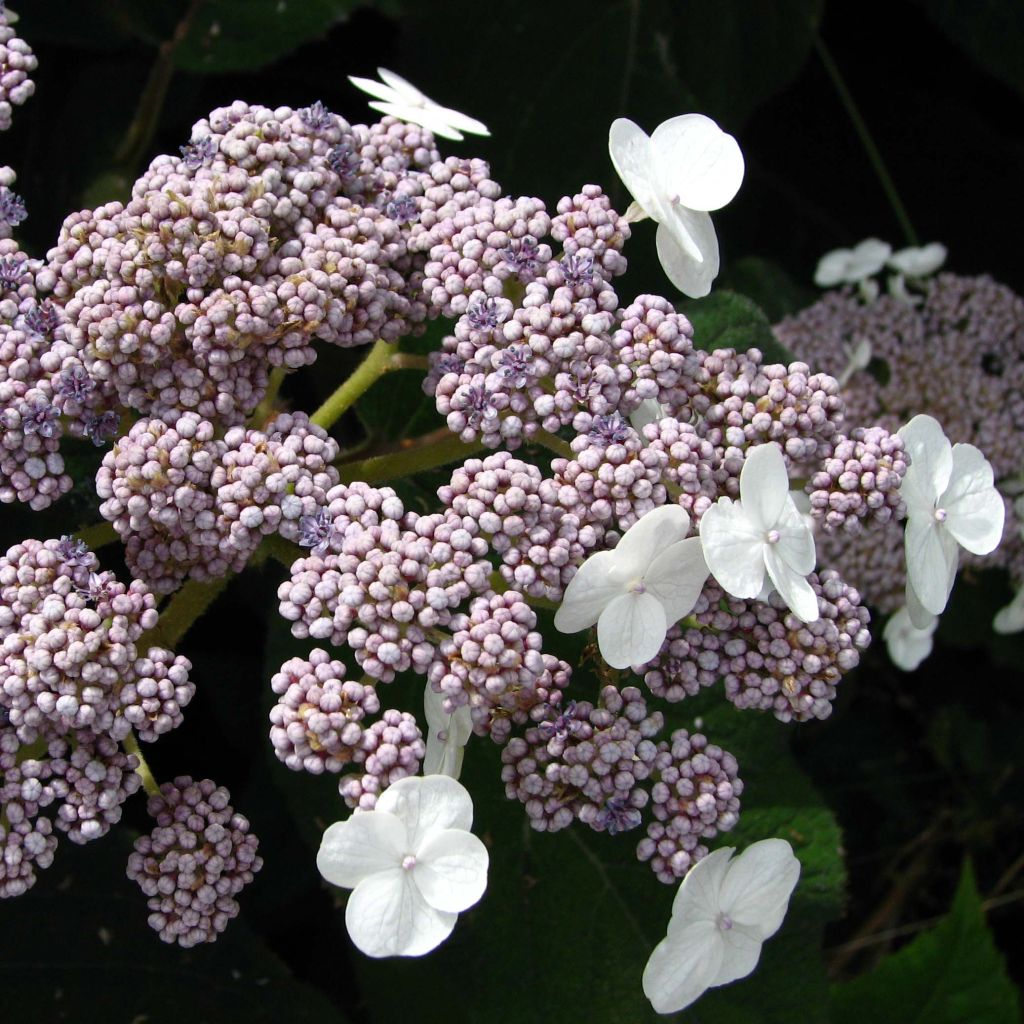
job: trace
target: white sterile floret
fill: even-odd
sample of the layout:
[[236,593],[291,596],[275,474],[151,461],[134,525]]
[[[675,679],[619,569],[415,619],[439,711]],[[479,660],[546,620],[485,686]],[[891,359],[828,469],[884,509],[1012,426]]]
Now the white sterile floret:
[[616,171],[636,202],[626,217],[630,219],[650,218],[659,224],[656,241],[659,258],[670,281],[685,294],[697,298],[708,294],[719,269],[718,241],[708,212],[722,208],[736,195],[744,177],[744,160],[737,141],[706,116],[694,113],[677,116],[659,125],[650,138],[634,122],[620,117],[612,123],[609,136],[609,152]]
[[647,663],[658,653],[670,626],[693,610],[708,574],[698,537],[685,539],[689,528],[689,515],[677,505],[667,505],[651,510],[628,529],[614,550],[599,552],[587,559],[570,582],[554,620],[557,630],[571,634],[597,624],[598,645],[605,662],[617,669]]
[[384,791],[372,811],[356,811],[347,820],[333,824],[325,831],[317,859],[318,870],[329,883],[353,890],[346,907],[345,922],[353,943],[369,957],[420,956],[435,948],[450,935],[459,914],[479,901],[487,885],[488,853],[482,842],[470,832],[473,813],[471,797],[461,784],[446,775],[405,777]]
[[802,515],[789,489],[789,481],[781,449],[774,441],[748,449],[740,476],[740,499],[721,498],[704,513],[699,528],[705,559],[712,575],[729,594],[744,599],[763,599],[767,578],[795,614],[806,623],[814,621],[819,617],[818,600],[806,577],[814,568],[816,559],[814,539],[808,517]]
[[630,424],[643,438],[643,428],[648,424],[658,422],[665,417],[665,411],[656,398],[643,399],[638,406],[628,416]]
[[423,775],[443,774],[458,780],[461,771],[466,745],[472,733],[471,711],[469,704],[464,704],[451,713],[444,711],[444,695],[435,692],[428,681],[424,695],[424,711],[428,728],[426,738],[426,750],[423,762]]
[[996,613],[993,622],[993,629],[997,633],[1006,635],[1021,632],[1024,628],[1024,584],[1017,591],[1011,602]]
[[909,247],[892,254],[887,261],[887,265],[892,269],[908,277],[917,279],[925,277],[937,271],[944,263],[948,254],[945,246],[938,242],[919,247]]
[[800,865],[786,840],[769,839],[756,842],[733,860],[734,847],[716,850],[701,860],[685,875],[675,898],[666,936],[653,951],[643,973],[643,990],[657,1013],[675,1013],[694,1003],[708,988],[724,985],[750,974],[758,963],[762,944],[780,928],[800,874]]
[[436,135],[458,141],[464,138],[463,133],[487,136],[491,133],[483,123],[460,112],[443,106],[425,96],[420,90],[398,75],[384,68],[377,68],[381,82],[356,76],[349,76],[349,80],[359,89],[377,99],[369,104],[371,108],[404,121],[424,127]]
[[921,629],[915,626],[911,619],[908,609],[904,606],[890,617],[883,631],[883,635],[891,661],[900,669],[908,672],[915,671],[930,654],[933,648],[933,635],[938,624],[938,616],[929,616],[927,625]]
[[933,416],[919,414],[898,431],[911,461],[900,487],[907,509],[905,544],[907,568],[907,606],[911,621],[919,628],[926,628],[929,615],[941,615],[948,601],[958,566],[960,546],[979,556],[993,551],[1001,539],[1005,514],[1003,500],[993,484],[993,468],[975,446],[967,444],[952,445]]
[[821,287],[830,287],[840,284],[861,282],[879,272],[890,258],[892,250],[890,245],[876,238],[869,238],[860,243],[852,249],[837,249],[826,254],[819,260],[814,277],[815,283]]

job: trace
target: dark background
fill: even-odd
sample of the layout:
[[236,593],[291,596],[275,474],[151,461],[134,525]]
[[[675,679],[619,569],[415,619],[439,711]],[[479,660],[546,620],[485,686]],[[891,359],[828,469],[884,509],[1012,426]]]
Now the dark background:
[[[23,248],[42,256],[69,210],[123,196],[151,157],[187,142],[194,121],[234,99],[299,108],[318,99],[353,122],[374,116],[344,76],[392,67],[437,100],[485,120],[493,135],[440,146],[444,153],[486,157],[506,190],[555,202],[591,180],[603,183],[622,209],[628,202],[607,160],[607,128],[615,116],[630,116],[649,131],[671,114],[700,109],[738,137],[747,162],[746,180],[735,202],[714,216],[723,251],[723,282],[748,292],[775,318],[813,299],[812,272],[821,253],[875,234],[899,247],[907,242],[812,40],[819,30],[888,167],[921,243],[940,240],[950,248],[948,269],[967,274],[986,272],[1021,292],[1024,160],[1022,5],[1009,2],[648,2],[353,3],[289,0],[282,15],[268,2],[30,2],[20,4],[20,31],[39,57],[36,92],[0,139],[0,162],[13,165],[31,217],[22,227]],[[201,683],[183,729],[161,741],[151,757],[158,778],[185,772],[227,785],[259,834],[267,864],[223,943],[173,961],[144,927],[141,900],[120,877],[128,829],[84,850],[65,844],[30,896],[0,907],[0,977],[6,977],[4,1003],[24,1020],[119,1020],[126,989],[201,1007],[198,1019],[374,1020],[422,1012],[414,994],[371,987],[388,975],[356,968],[341,918],[315,872],[309,847],[318,830],[298,791],[326,780],[290,780],[266,758],[267,668],[288,644],[263,632],[281,570],[268,565],[237,580],[182,645]],[[913,677],[898,673],[876,649],[844,684],[833,719],[794,730],[796,755],[839,818],[848,857],[849,900],[826,934],[826,961],[835,980],[861,973],[948,909],[965,856],[973,861],[990,926],[1017,982],[1024,978],[1018,947],[1024,879],[1020,750],[1024,713],[1019,640],[993,641],[987,622],[1010,595],[1004,579],[959,586],[932,659]],[[651,225],[640,225],[628,253],[632,266],[619,294],[669,288],[656,263]],[[61,533],[61,509],[33,521],[6,506],[0,513],[4,540]],[[555,1020],[567,1010],[540,982],[523,986],[522,1020]],[[104,967],[91,952],[114,922],[134,936],[131,955]],[[449,974],[454,1005],[463,989],[490,981]],[[140,798],[125,811],[129,827],[148,829]],[[305,985],[299,998],[286,983],[289,970]],[[342,438],[361,429],[354,419],[341,424]]]

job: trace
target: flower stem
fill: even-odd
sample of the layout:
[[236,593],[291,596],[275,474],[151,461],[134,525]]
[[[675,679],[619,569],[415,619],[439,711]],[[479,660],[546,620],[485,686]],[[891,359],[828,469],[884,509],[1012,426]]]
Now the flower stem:
[[90,549],[95,550],[113,543],[118,540],[118,535],[110,522],[101,522],[79,530],[75,533],[75,537],[85,543]]
[[126,751],[137,758],[139,763],[135,770],[142,780],[143,789],[151,797],[161,797],[160,789],[144,756],[141,751],[139,744],[134,732],[130,732],[123,741]]
[[263,398],[249,419],[249,423],[256,429],[261,429],[271,417],[280,388],[287,374],[287,370],[283,367],[275,367],[271,372],[267,390]]
[[155,643],[173,649],[184,636],[195,621],[202,615],[225,588],[232,576],[228,575],[215,579],[201,582],[193,580],[186,582],[161,611],[157,626],[138,641],[140,647],[147,643]]
[[418,438],[404,443],[403,447],[395,451],[361,460],[336,465],[343,482],[361,481],[367,483],[376,483],[411,475],[418,472],[460,461],[481,451],[482,445],[463,442],[445,427]]
[[325,401],[313,414],[310,418],[313,423],[328,429],[386,372],[391,368],[391,357],[396,352],[393,344],[378,339],[362,363]]
[[819,33],[815,33],[814,40],[815,48],[863,146],[902,230],[908,245],[913,246],[919,245],[918,237],[911,223],[905,207],[878,149],[859,110],[856,105],[836,64]]
[[540,429],[530,437],[530,441],[545,448],[554,453],[567,459],[571,460],[576,456],[568,443],[554,434],[542,429]]

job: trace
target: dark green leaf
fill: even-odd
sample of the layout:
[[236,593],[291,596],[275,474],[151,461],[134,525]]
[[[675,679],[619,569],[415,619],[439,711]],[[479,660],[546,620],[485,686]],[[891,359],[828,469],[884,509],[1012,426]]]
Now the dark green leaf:
[[896,1010],[902,1024],[1014,1024],[1020,1019],[1018,998],[987,928],[972,870],[968,862],[964,868],[951,911],[938,926],[924,933],[884,961],[871,974],[832,987],[831,1005],[835,1024],[856,1024],[893,1019]]
[[718,280],[716,288],[733,290],[755,301],[772,323],[776,323],[785,317],[798,312],[815,302],[819,296],[815,290],[798,282],[781,266],[772,260],[754,256],[748,256],[726,266]]
[[741,294],[727,290],[716,290],[705,298],[686,300],[676,305],[687,316],[694,326],[694,345],[708,351],[721,348],[730,348],[743,352],[750,348],[760,348],[766,363],[780,362],[787,364],[795,358],[775,338],[769,321],[765,314],[752,300]]

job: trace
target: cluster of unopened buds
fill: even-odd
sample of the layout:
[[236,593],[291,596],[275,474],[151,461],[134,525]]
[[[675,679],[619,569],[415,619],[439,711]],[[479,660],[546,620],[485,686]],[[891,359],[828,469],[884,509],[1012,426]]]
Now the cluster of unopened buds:
[[[194,689],[187,661],[161,646],[156,598],[242,570],[262,544],[284,553],[289,575],[278,590],[280,614],[311,650],[273,675],[272,749],[289,770],[336,774],[352,816],[327,830],[318,863],[328,880],[353,889],[345,915],[353,942],[370,956],[423,954],[441,942],[486,889],[487,849],[471,834],[472,802],[456,779],[472,735],[500,744],[504,790],[541,832],[574,826],[639,836],[635,852],[665,883],[683,881],[668,938],[654,952],[643,983],[656,1008],[668,1012],[753,969],[756,948],[779,927],[800,869],[787,843],[770,839],[735,858],[705,844],[737,823],[743,786],[736,759],[699,731],[670,730],[652,702],[676,703],[722,681],[729,702],[791,723],[827,718],[839,683],[870,641],[858,580],[821,565],[823,551],[885,527],[906,531],[906,606],[916,628],[945,608],[962,547],[980,558],[1001,539],[1005,506],[979,448],[949,442],[933,417],[851,424],[839,379],[800,361],[767,363],[759,350],[701,349],[690,322],[664,297],[646,294],[623,303],[615,290],[633,220],[654,218],[667,274],[688,295],[706,295],[719,264],[709,213],[731,200],[744,176],[738,144],[701,114],[672,118],[648,137],[628,120],[611,126],[611,158],[636,202],[621,216],[596,184],[547,207],[539,198],[505,196],[481,159],[441,158],[431,133],[457,139],[484,126],[429,100],[394,73],[369,85],[384,119],[353,126],[318,103],[299,110],[231,104],[199,122],[180,154],[156,157],[127,201],[71,214],[42,260],[0,241],[0,499],[45,509],[77,484],[64,468],[63,445],[103,446],[94,492],[100,515],[123,543],[132,583],[119,584],[80,540],[23,541],[0,559],[0,769],[0,896],[22,893],[53,857],[52,821],[77,842],[105,833],[145,772],[139,747],[179,724]],[[318,346],[374,346],[366,362],[386,370],[396,343],[438,316],[454,320],[423,381],[451,432],[479,450],[455,466],[433,513],[409,511],[396,492],[339,474],[340,446],[327,431],[346,405],[330,400],[312,415],[276,409],[279,377],[315,362]],[[214,939],[237,910],[236,894],[261,866],[248,824],[214,783],[182,777],[160,787],[147,778],[154,832],[138,840],[128,871],[149,898],[152,927],[183,946]],[[556,635],[594,629],[600,684],[577,683]],[[423,711],[389,707],[388,684],[413,672],[426,688]],[[701,934],[703,965],[685,985],[672,970]],[[719,932],[749,939],[741,969]],[[555,607],[555,634],[541,635],[536,609]]]

